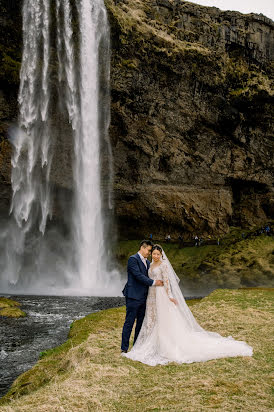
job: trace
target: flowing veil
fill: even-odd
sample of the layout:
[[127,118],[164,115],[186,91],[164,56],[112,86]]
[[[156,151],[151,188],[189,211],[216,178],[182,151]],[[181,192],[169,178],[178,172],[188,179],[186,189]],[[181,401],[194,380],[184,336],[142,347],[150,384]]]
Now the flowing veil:
[[203,329],[198,323],[195,319],[185,300],[179,285],[180,280],[173,268],[163,249],[162,250],[162,260],[166,263],[168,270],[168,277],[170,284],[171,290],[173,297],[177,300],[178,304],[178,308],[185,320],[186,320],[191,331],[196,332],[201,332],[207,335],[219,337],[222,336],[215,332],[210,332]]

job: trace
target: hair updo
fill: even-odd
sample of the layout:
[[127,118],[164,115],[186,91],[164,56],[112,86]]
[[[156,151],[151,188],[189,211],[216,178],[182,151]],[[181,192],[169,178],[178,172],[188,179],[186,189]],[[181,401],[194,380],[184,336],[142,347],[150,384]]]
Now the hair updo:
[[162,251],[163,251],[162,247],[158,244],[155,244],[152,248],[151,254],[152,253],[153,253],[154,250],[158,250],[161,254],[162,256]]

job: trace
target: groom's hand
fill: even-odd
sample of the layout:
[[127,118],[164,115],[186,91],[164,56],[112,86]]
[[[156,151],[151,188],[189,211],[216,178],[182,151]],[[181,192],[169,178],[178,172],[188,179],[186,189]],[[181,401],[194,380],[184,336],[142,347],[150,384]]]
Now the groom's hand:
[[155,286],[163,286],[164,285],[163,281],[159,280],[156,280],[155,282]]

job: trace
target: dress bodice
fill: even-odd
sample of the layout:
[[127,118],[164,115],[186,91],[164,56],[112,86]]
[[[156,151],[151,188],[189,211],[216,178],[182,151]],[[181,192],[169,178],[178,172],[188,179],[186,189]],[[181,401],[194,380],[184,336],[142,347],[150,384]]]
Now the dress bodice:
[[148,272],[149,277],[154,280],[158,279],[162,280],[162,270],[161,266],[164,264],[161,264],[161,265],[151,268],[151,265]]
[[168,277],[168,268],[166,263],[164,262],[163,262],[158,266],[152,268],[151,265],[148,272],[149,277],[153,280],[162,280],[164,284],[164,287],[167,293],[170,298],[173,297],[171,291],[170,285]]

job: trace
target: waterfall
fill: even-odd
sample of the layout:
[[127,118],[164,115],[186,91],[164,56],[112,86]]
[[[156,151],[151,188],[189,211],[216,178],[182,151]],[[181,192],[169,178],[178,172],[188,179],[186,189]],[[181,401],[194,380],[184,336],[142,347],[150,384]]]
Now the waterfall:
[[29,0],[24,3],[22,16],[23,20],[23,41],[24,45],[20,78],[20,86],[18,99],[19,107],[19,128],[11,130],[11,139],[14,149],[11,161],[12,167],[11,181],[13,192],[10,210],[12,217],[7,240],[7,263],[4,273],[9,283],[17,285],[22,267],[26,236],[33,230],[38,230],[44,235],[47,219],[50,212],[51,201],[49,179],[51,161],[50,140],[50,125],[48,119],[49,100],[50,96],[49,85],[49,0],[38,1],[34,0]]
[[81,69],[80,92],[80,102],[81,112],[80,117],[81,131],[75,135],[75,154],[76,158],[75,167],[76,201],[76,206],[74,218],[75,228],[75,241],[79,262],[77,266],[81,284],[89,288],[94,284],[101,286],[101,274],[106,271],[103,264],[105,251],[104,250],[103,227],[100,180],[100,159],[98,155],[100,151],[99,133],[98,92],[98,65],[93,63],[98,61],[98,46],[100,39],[100,30],[106,23],[106,18],[101,1],[95,1],[91,4],[91,0],[81,0],[79,10],[80,32],[80,65]]
[[[106,226],[103,214],[102,190],[108,188],[108,205],[111,209],[110,185],[112,178],[112,164],[108,130],[110,119],[109,79],[110,75],[110,45],[107,15],[103,0],[79,0],[73,10],[71,0],[56,0],[53,13],[50,0],[24,0],[23,11],[23,51],[18,101],[20,110],[19,119],[19,127],[11,130],[10,137],[13,147],[11,180],[13,192],[11,207],[11,219],[6,242],[6,264],[0,284],[5,287],[13,285],[12,290],[18,290],[23,288],[23,292],[49,293],[102,294],[108,295],[116,292],[115,286],[120,290],[118,271],[108,270],[109,256],[105,243],[105,234]],[[48,223],[52,216],[54,197],[51,185],[52,169],[58,167],[54,162],[55,141],[58,135],[52,123],[52,116],[57,106],[52,91],[54,87],[59,91],[59,107],[64,107],[74,145],[73,161],[73,205],[70,218],[69,238],[62,253],[51,252],[53,248],[47,235]],[[101,178],[103,156],[107,157],[107,185]],[[31,264],[28,274],[25,269],[26,250]],[[55,85],[52,84],[51,66],[56,67]],[[57,28],[51,32],[53,14]],[[73,24],[72,16],[78,18],[77,25]],[[52,56],[52,43],[55,47],[56,53]],[[63,238],[59,232],[58,239]],[[34,245],[32,250],[28,244]],[[76,26],[79,32],[74,32]]]

